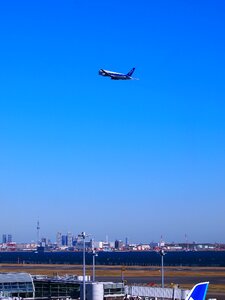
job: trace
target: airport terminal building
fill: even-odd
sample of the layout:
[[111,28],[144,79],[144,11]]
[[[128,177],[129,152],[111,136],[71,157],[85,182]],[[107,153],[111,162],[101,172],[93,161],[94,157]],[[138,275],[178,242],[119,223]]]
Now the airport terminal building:
[[0,273],[0,290],[1,296],[15,298],[13,297],[28,298],[34,298],[35,296],[35,289],[33,279],[31,275],[27,273]]
[[[59,277],[51,277],[39,275],[33,276],[27,273],[0,273],[0,300],[18,300],[22,299],[49,300],[56,300],[83,299],[83,282],[81,277],[75,275]],[[158,299],[165,299],[182,300],[186,298],[188,290],[183,290],[176,288],[157,288],[146,286],[128,286],[121,282],[92,282],[90,278],[86,278],[86,293],[85,300],[104,300],[145,299],[151,300]]]
[[[40,275],[32,277],[29,273],[0,273],[0,299],[6,298],[11,299],[25,299],[29,298],[36,299],[77,299],[82,297],[82,287],[83,282],[81,276],[49,277]],[[125,294],[124,283],[102,282],[94,283],[90,281],[90,278],[86,278],[87,294],[85,299],[101,299],[108,298],[119,299],[124,298]]]

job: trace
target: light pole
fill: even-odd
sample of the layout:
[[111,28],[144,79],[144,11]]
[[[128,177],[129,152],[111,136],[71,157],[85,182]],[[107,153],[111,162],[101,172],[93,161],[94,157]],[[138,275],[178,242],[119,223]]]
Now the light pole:
[[93,256],[93,272],[92,276],[93,278],[92,279],[94,283],[95,280],[95,259],[98,255],[94,249],[93,250],[92,254]]
[[125,266],[122,266],[121,269],[121,281],[124,282],[124,273],[126,270]]
[[164,257],[166,253],[165,253],[163,249],[162,248],[159,252],[159,253],[161,257],[161,270],[162,284],[162,288],[164,288]]
[[83,300],[87,299],[86,298],[85,282],[85,275],[86,277],[85,270],[85,239],[87,236],[85,232],[83,232],[79,235],[77,235],[83,239]]

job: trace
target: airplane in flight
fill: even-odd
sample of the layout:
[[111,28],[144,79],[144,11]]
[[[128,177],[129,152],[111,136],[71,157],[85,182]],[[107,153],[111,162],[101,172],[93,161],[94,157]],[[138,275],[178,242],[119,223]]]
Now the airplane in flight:
[[199,283],[194,286],[185,299],[186,300],[205,300],[206,295],[209,283],[210,282],[201,282],[203,283]]
[[113,80],[128,80],[137,79],[131,77],[135,69],[136,68],[132,68],[127,74],[119,73],[106,70],[102,69],[99,70],[99,75],[107,77],[109,77]]

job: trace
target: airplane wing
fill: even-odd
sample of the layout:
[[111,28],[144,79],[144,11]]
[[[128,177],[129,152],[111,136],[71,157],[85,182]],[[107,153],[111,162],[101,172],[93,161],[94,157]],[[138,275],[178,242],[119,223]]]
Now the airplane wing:
[[112,80],[119,80],[118,76],[110,74],[109,75]]

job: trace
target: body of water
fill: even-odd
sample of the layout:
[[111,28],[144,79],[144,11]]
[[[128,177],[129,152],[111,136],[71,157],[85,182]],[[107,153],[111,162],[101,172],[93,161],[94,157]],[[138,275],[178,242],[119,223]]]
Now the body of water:
[[[49,264],[82,264],[83,252],[9,252],[0,252],[0,263],[20,263]],[[225,251],[193,251],[184,252],[186,251],[178,252],[167,252],[164,258],[164,266],[212,266],[225,267]],[[151,251],[136,251],[131,252],[99,252],[96,258],[96,264],[101,265],[139,265],[144,266],[157,265],[161,265],[161,257],[159,253]],[[86,263],[92,265],[92,253],[86,253]]]

